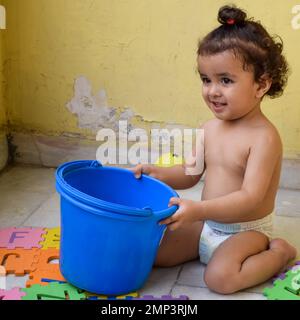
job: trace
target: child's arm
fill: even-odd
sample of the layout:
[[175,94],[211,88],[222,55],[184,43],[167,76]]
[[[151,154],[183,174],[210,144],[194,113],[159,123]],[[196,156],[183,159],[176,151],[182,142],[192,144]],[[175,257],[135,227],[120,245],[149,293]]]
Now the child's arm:
[[190,188],[197,184],[201,178],[204,172],[204,170],[198,174],[194,175],[187,175],[186,173],[186,169],[184,165],[176,165],[171,167],[165,168],[162,167],[158,168],[159,172],[159,179],[175,189],[185,189]]
[[136,178],[140,177],[141,173],[147,174],[164,182],[170,186],[175,189],[185,189],[190,188],[199,182],[200,179],[204,172],[204,170],[200,174],[194,175],[187,175],[185,171],[185,165],[175,165],[171,167],[160,167],[152,165],[139,165],[131,169],[135,174]]
[[160,167],[152,165],[144,165],[140,164],[135,167],[130,169],[135,174],[136,178],[140,177],[141,173],[147,174],[164,182],[170,186],[175,189],[185,189],[193,187],[194,185],[198,183],[205,171],[204,150],[204,130],[202,125],[197,133],[196,145],[193,149],[190,155],[185,159],[185,163],[182,165],[175,165],[171,167]]
[[265,134],[260,135],[258,141],[251,147],[243,182],[241,189],[228,195],[212,200],[203,201],[202,206],[202,213],[205,219],[210,219],[222,222],[235,222],[251,220],[251,216],[254,210],[263,204],[263,201],[269,188],[272,177],[275,171],[275,167],[281,159],[282,155],[282,147],[280,139],[275,133],[266,132]]
[[279,137],[275,134],[270,132],[265,134],[260,135],[258,141],[251,147],[243,182],[241,189],[237,191],[221,197],[214,199],[195,202],[190,200],[171,198],[170,205],[176,204],[180,207],[174,215],[161,222],[164,224],[177,224],[170,229],[175,229],[181,224],[187,222],[191,222],[199,220],[213,220],[226,223],[232,223],[246,221],[250,221],[254,210],[261,206],[269,187],[276,166],[281,159],[282,153],[282,146]]

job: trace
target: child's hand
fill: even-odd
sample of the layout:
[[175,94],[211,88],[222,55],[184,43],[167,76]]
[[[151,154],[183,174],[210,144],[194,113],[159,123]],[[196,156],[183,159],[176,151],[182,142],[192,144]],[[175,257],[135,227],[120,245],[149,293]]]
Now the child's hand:
[[142,173],[153,177],[159,179],[158,176],[157,167],[156,167],[153,165],[141,164],[139,164],[132,168],[129,168],[129,170],[133,172],[134,176],[138,179],[141,177]]
[[178,210],[170,217],[163,220],[158,223],[161,224],[166,224],[171,231],[173,231],[182,226],[183,224],[196,222],[196,221],[200,220],[199,217],[199,202],[196,202],[192,200],[176,198],[177,197],[172,197],[169,202],[168,206],[177,205],[179,206]]

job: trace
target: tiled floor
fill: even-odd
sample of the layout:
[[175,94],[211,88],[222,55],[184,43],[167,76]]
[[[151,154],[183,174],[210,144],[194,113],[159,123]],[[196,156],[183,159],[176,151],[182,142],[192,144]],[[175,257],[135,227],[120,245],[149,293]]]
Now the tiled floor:
[[[7,167],[0,175],[0,228],[14,226],[18,227],[23,226],[32,226],[55,227],[60,225],[59,197],[55,190],[55,179],[54,177],[55,169],[24,166]],[[264,283],[259,286],[231,295],[221,295],[211,292],[206,286],[203,280],[204,265],[197,261],[193,261],[173,268],[154,268],[148,280],[143,289],[138,292],[142,295],[147,294],[158,296],[165,294],[172,294],[173,296],[186,295],[193,299],[247,299],[256,300],[265,298],[261,293],[263,288],[271,284],[271,282]],[[300,247],[300,191],[280,189],[278,194],[276,206],[275,229],[275,235],[286,239],[296,246],[299,252],[298,259],[299,261]],[[179,191],[180,196],[192,199],[199,199],[202,188],[202,183],[200,183],[192,188],[187,190]],[[24,286],[29,276],[23,277],[15,277],[10,274],[7,278],[7,289],[11,288],[15,286]]]

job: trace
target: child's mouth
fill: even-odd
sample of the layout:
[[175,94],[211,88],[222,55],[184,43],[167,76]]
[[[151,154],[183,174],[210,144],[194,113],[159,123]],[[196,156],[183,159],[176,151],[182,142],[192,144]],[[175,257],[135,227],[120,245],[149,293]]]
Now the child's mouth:
[[214,111],[217,112],[221,112],[227,104],[228,103],[213,102],[212,100],[211,104],[212,103]]

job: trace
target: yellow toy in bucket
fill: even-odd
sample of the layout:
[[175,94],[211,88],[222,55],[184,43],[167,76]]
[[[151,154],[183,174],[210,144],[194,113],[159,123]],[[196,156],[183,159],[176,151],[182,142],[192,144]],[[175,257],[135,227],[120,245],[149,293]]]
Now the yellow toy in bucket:
[[160,167],[170,167],[175,165],[182,164],[183,162],[183,158],[180,156],[173,153],[166,153],[164,154],[158,158],[159,159],[155,162],[155,166],[156,165]]

